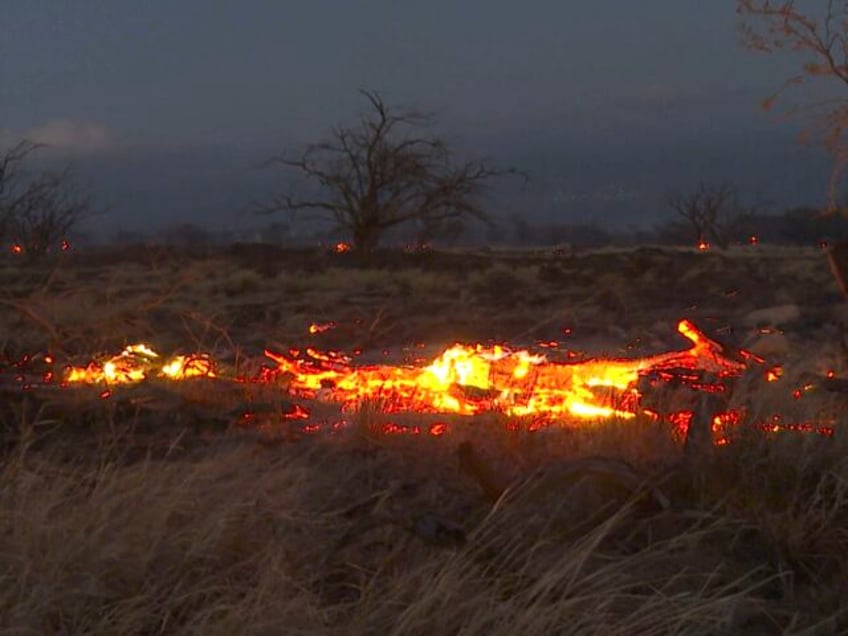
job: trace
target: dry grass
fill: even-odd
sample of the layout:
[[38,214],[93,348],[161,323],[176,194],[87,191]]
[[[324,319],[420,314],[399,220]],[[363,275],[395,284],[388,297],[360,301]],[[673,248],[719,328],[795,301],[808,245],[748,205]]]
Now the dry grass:
[[[721,493],[714,492],[715,480],[696,493],[683,475],[666,475],[657,486],[672,496],[672,509],[647,513],[631,502],[587,527],[567,487],[548,484],[541,507],[539,490],[523,488],[520,480],[492,507],[460,473],[449,450],[453,440],[419,438],[373,442],[354,433],[343,437],[269,447],[225,437],[198,453],[176,453],[170,458],[130,461],[109,444],[97,462],[59,460],[45,450],[10,455],[4,466],[0,499],[0,560],[3,570],[0,603],[3,630],[9,633],[559,633],[772,633],[783,629],[798,633],[833,633],[845,619],[841,607],[848,580],[844,562],[846,499],[845,443],[833,448],[754,446],[725,455],[712,477],[725,484]],[[490,441],[486,450],[505,462],[522,442],[511,439],[512,449]],[[453,542],[440,541],[434,526],[455,532]]]
[[[309,438],[279,435],[233,424],[221,392],[197,383],[178,392],[150,389],[104,401],[80,392],[76,398],[0,392],[3,460],[0,485],[0,631],[17,634],[69,633],[620,634],[844,633],[848,621],[842,605],[848,587],[848,435],[763,434],[745,427],[695,472],[682,463],[680,440],[666,427],[644,419],[529,433],[496,414],[471,423],[455,417],[444,437],[381,434],[382,404],[365,403],[344,432]],[[548,338],[566,324],[587,342],[630,344],[636,351],[668,345],[659,336],[645,344],[648,321],[684,311],[694,295],[705,313],[724,312],[713,328],[788,296],[800,302],[833,285],[813,253],[691,259],[692,254],[637,251],[585,255],[563,261],[544,255],[466,255],[467,267],[455,272],[438,262],[371,270],[303,258],[308,267],[240,266],[225,258],[105,264],[94,262],[22,272],[12,265],[0,270],[0,344],[9,356],[46,349],[78,355],[144,338],[167,350],[201,348],[244,360],[259,346],[304,343],[308,323],[335,320],[338,329],[311,337],[318,346],[366,347],[366,354],[415,342],[514,336]],[[836,399],[794,401],[773,387],[766,393],[750,387],[741,399],[765,413],[777,407],[810,417],[825,409],[841,421],[844,406]],[[456,450],[469,442],[500,483],[493,496],[462,466]],[[796,342],[824,347],[837,330],[806,332],[803,325],[788,334]],[[609,318],[616,304],[628,305],[627,323]],[[730,286],[750,287],[731,304],[724,293]],[[647,501],[635,481],[663,495]],[[695,282],[696,290],[678,286],[677,278]],[[787,370],[787,384],[801,376],[794,367]],[[821,364],[806,350],[807,367]],[[516,309],[504,310],[506,291]]]

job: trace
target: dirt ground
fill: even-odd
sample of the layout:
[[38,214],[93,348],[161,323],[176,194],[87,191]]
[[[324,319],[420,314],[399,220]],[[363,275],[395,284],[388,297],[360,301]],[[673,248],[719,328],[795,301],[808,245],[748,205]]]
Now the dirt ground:
[[[525,344],[551,339],[578,341],[580,346],[649,347],[674,334],[676,320],[686,317],[733,345],[756,337],[757,327],[778,326],[792,339],[832,337],[846,310],[822,250],[803,248],[741,248],[723,253],[648,247],[564,254],[551,250],[406,253],[385,251],[364,265],[352,254],[331,254],[318,250],[285,250],[266,245],[239,245],[194,255],[183,250],[142,247],[100,250],[72,255],[58,267],[20,268],[9,262],[0,273],[7,308],[1,322],[5,333],[17,333],[14,344],[24,349],[23,332],[39,336],[38,347],[48,343],[75,352],[92,342],[143,339],[169,346],[219,345],[225,331],[239,347],[263,347],[272,342],[302,344],[310,323],[334,321],[336,328],[312,338],[317,344],[347,349],[494,340]],[[757,317],[755,310],[770,310]]]

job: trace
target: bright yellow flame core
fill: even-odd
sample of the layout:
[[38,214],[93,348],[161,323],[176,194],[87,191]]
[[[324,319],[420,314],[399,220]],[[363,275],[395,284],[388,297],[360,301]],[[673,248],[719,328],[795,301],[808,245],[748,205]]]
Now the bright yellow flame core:
[[187,356],[181,355],[176,357],[166,364],[161,369],[161,374],[172,379],[182,379],[196,377],[215,377],[216,375],[211,359],[207,356],[203,355],[199,355]]
[[680,321],[678,331],[692,343],[687,350],[636,359],[597,359],[574,363],[550,362],[542,355],[535,355],[523,350],[511,351],[501,346],[487,348],[457,344],[446,350],[428,366],[422,368],[382,365],[354,367],[293,359],[266,351],[266,355],[277,363],[279,372],[290,379],[290,390],[308,395],[316,395],[352,406],[366,399],[384,398],[388,409],[472,414],[491,409],[501,410],[510,415],[567,415],[589,419],[617,417],[630,418],[635,416],[639,394],[636,387],[640,373],[667,368],[701,369],[715,373],[736,374],[744,365],[721,356],[721,346],[708,339],[687,321]]
[[195,377],[215,377],[214,365],[209,357],[204,355],[177,356],[163,364],[157,365],[159,355],[146,344],[129,345],[119,354],[101,362],[94,361],[83,367],[71,367],[66,371],[65,380],[71,383],[90,383],[127,384],[139,382],[151,376],[159,376],[177,380]]
[[[510,415],[569,416],[588,419],[636,416],[639,395],[636,387],[640,374],[647,371],[677,368],[700,369],[721,374],[737,374],[744,366],[723,356],[720,345],[708,339],[687,321],[680,321],[678,331],[691,342],[688,349],[641,358],[592,359],[576,363],[552,362],[545,357],[522,350],[511,350],[500,345],[489,348],[457,344],[447,349],[430,364],[424,367],[386,365],[352,366],[347,359],[331,353],[312,352],[309,359],[297,359],[267,351],[266,355],[277,364],[269,377],[287,377],[289,391],[295,394],[338,402],[347,408],[368,399],[382,399],[387,410],[453,413],[471,415],[487,410],[500,410]],[[160,365],[157,353],[144,345],[133,345],[106,361],[68,369],[67,382],[133,383],[154,375],[175,380],[193,377],[212,377],[216,375],[212,360],[206,355],[178,356]]]

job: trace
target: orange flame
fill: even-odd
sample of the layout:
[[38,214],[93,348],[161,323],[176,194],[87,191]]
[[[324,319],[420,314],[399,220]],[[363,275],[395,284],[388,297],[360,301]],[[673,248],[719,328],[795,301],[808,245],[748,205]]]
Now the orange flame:
[[769,382],[774,382],[778,380],[782,377],[783,373],[782,367],[778,365],[771,368],[766,371],[766,380]]
[[346,360],[308,351],[310,360],[289,357],[269,351],[264,353],[278,365],[274,372],[289,378],[289,391],[308,398],[318,397],[350,407],[369,399],[383,400],[388,410],[411,410],[423,412],[471,415],[487,410],[498,410],[514,416],[535,415],[555,416],[568,415],[583,419],[619,417],[632,418],[637,414],[639,393],[635,387],[641,373],[666,368],[700,369],[725,375],[738,374],[745,366],[722,356],[720,345],[708,339],[686,320],[679,322],[678,331],[691,342],[690,349],[638,359],[591,359],[576,363],[548,361],[545,356],[497,345],[489,348],[456,344],[445,351],[426,367],[376,365],[353,367]]
[[316,334],[325,332],[335,328],[335,323],[331,321],[327,323],[313,323],[309,325],[308,332],[311,334]]
[[211,359],[206,354],[197,354],[187,356],[183,355],[177,356],[161,367],[160,371],[161,375],[178,380],[196,377],[216,377],[214,365]]
[[[336,402],[348,409],[367,400],[381,400],[389,412],[410,411],[472,415],[488,410],[497,410],[513,416],[570,416],[582,419],[619,417],[632,419],[638,412],[639,393],[636,386],[641,374],[666,369],[702,370],[725,376],[738,374],[745,366],[722,355],[721,346],[704,336],[690,321],[682,320],[677,329],[690,343],[689,349],[642,358],[592,359],[577,362],[550,362],[545,356],[499,345],[488,347],[457,344],[447,349],[428,365],[423,367],[386,365],[352,366],[350,358],[333,351],[322,352],[308,346],[303,357],[294,349],[286,355],[268,351],[264,354],[278,365],[265,376],[266,381],[286,376],[291,394]],[[68,367],[65,378],[68,383],[93,383],[122,384],[139,382],[153,376],[176,380],[197,377],[216,377],[215,365],[207,355],[178,356],[162,364],[157,353],[147,346],[140,344],[127,347],[119,354],[103,361],[95,361],[84,367]]]
[[[638,358],[600,358],[577,360],[574,351],[564,352],[565,361],[551,361],[544,355],[497,345],[488,347],[455,344],[424,366],[378,364],[357,366],[350,357],[334,351],[322,351],[309,347],[302,351],[293,348],[284,354],[264,351],[276,366],[262,368],[257,377],[229,377],[236,382],[273,383],[284,386],[292,397],[334,402],[346,411],[370,400],[378,402],[385,413],[411,412],[468,415],[491,411],[530,418],[526,430],[538,430],[563,417],[580,420],[617,418],[630,419],[642,414],[669,422],[679,433],[685,433],[696,414],[691,408],[663,414],[643,403],[642,387],[656,385],[657,381],[681,382],[693,390],[717,393],[727,390],[722,379],[739,376],[748,364],[765,364],[762,358],[741,349],[728,358],[721,345],[705,336],[689,320],[679,321],[678,332],[690,342],[686,349]],[[112,397],[114,385],[141,382],[153,376],[176,382],[190,378],[219,377],[213,360],[206,354],[178,356],[163,362],[155,351],[143,344],[129,346],[117,355],[93,361],[84,367],[67,366],[60,385],[78,383],[105,384],[100,393],[102,400]],[[789,430],[833,435],[833,427],[815,423],[782,423],[776,415],[772,420],[747,423],[768,432]],[[342,420],[329,427],[312,422],[309,409],[295,404],[279,415],[281,421],[302,421],[301,432],[335,431],[346,422]],[[743,410],[711,414],[716,443],[728,443],[727,431],[747,419]],[[383,432],[440,435],[447,433],[448,425],[437,421],[428,428],[419,426],[410,428],[391,423],[384,425]],[[782,378],[782,368],[774,365],[765,371],[765,380],[772,382]],[[797,400],[813,386],[808,384],[794,391]],[[244,413],[245,424],[257,421],[256,413]],[[55,380],[52,370],[41,375],[46,384]],[[54,357],[44,354],[43,361],[51,365]],[[704,379],[704,373],[714,376],[715,380]],[[25,390],[31,385],[20,379]]]
[[65,380],[70,383],[89,383],[128,384],[142,381],[152,375],[160,376],[176,380],[181,380],[194,377],[216,377],[214,365],[210,357],[204,354],[197,354],[186,356],[180,355],[157,367],[158,354],[145,344],[135,344],[127,347],[119,354],[103,361],[93,361],[84,367],[69,366],[66,371]]

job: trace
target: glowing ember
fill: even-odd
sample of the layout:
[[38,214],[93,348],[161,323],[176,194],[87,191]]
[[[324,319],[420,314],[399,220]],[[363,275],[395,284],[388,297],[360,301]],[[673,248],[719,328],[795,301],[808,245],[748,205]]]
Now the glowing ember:
[[783,371],[782,367],[778,366],[774,366],[766,371],[766,380],[769,382],[774,382],[778,380],[782,377]]
[[639,393],[636,386],[641,373],[666,369],[697,369],[726,376],[739,374],[745,365],[721,356],[721,346],[702,335],[689,321],[680,321],[678,331],[691,342],[690,348],[683,351],[636,359],[597,359],[578,362],[549,362],[545,356],[499,346],[492,347],[453,345],[426,367],[379,365],[353,367],[344,359],[309,351],[309,360],[266,351],[266,355],[277,364],[276,374],[287,379],[289,390],[299,396],[337,402],[346,407],[353,407],[366,400],[381,400],[389,411],[409,411],[471,415],[494,409],[515,416],[539,415],[552,416],[567,415],[583,419],[619,417],[632,419],[638,412]]
[[440,422],[436,422],[431,425],[429,429],[429,434],[433,436],[440,436],[444,434],[447,430],[447,424]]
[[183,356],[178,356],[167,363],[161,368],[161,374],[172,379],[182,379],[196,377],[215,377],[216,375],[212,360],[207,356],[203,354]]
[[709,249],[710,248],[710,244],[706,241],[704,240],[700,240],[697,245],[697,249],[701,251],[705,251]]
[[335,323],[331,321],[327,323],[311,323],[307,331],[311,334],[316,334],[325,332],[335,328]]
[[103,361],[94,361],[83,367],[68,367],[65,380],[70,383],[94,383],[125,384],[139,382],[152,375],[178,380],[194,377],[215,377],[214,364],[208,356],[201,354],[186,356],[178,356],[162,365],[157,365],[158,354],[145,344],[129,345],[119,354]]
[[297,420],[299,419],[304,420],[309,419],[310,413],[306,409],[299,405],[295,404],[289,411],[282,413],[282,418],[289,420]]
[[[261,369],[256,377],[229,377],[239,383],[274,384],[293,398],[335,403],[344,411],[375,402],[383,413],[404,413],[474,415],[490,411],[529,419],[528,430],[538,430],[561,418],[573,420],[631,419],[640,414],[667,421],[684,435],[695,415],[691,408],[663,414],[646,403],[643,392],[664,382],[685,386],[694,391],[720,394],[727,390],[723,379],[740,376],[747,364],[764,364],[764,359],[741,349],[729,357],[720,345],[707,337],[685,319],[678,324],[678,331],[689,343],[687,349],[638,358],[600,358],[577,360],[578,354],[565,351],[564,360],[551,361],[545,355],[498,345],[489,347],[455,344],[427,364],[411,365],[372,364],[359,366],[341,352],[291,348],[283,354],[265,350],[265,354],[274,364]],[[153,377],[176,381],[200,377],[219,377],[213,360],[207,355],[178,356],[163,362],[155,351],[144,344],[129,346],[117,355],[65,370],[62,384],[106,384],[100,395],[105,400],[113,394],[113,385],[135,383]],[[318,432],[327,428],[314,422],[308,408],[295,404],[278,415],[280,421],[301,421],[305,432]],[[720,444],[727,431],[743,421],[745,414],[739,410],[713,414],[713,434]],[[416,427],[412,430],[397,424],[385,424],[383,431],[441,436],[449,429],[443,421]],[[778,424],[778,420],[755,424],[765,430],[811,430],[828,435],[833,431],[827,426]],[[766,368],[765,379],[773,383],[782,377],[781,366]],[[793,393],[797,400],[813,386],[807,383]],[[244,423],[257,423],[257,413],[244,413]],[[45,383],[53,380],[52,371],[43,375]],[[543,347],[556,356],[554,347]]]
[[343,242],[337,242],[333,247],[333,251],[340,254],[345,253],[351,251],[352,247],[350,244]]
[[18,255],[22,254],[24,250],[22,245],[15,243],[17,244],[13,244],[10,248],[10,252],[13,254]]

